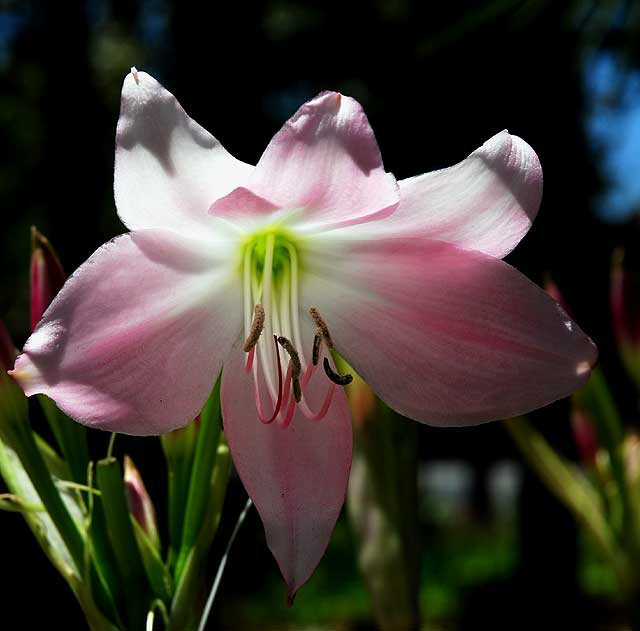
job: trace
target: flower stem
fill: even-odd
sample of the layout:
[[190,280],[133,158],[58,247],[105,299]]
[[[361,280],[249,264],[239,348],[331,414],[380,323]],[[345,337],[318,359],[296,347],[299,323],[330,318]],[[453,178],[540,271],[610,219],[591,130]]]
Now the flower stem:
[[109,457],[97,462],[97,482],[102,494],[100,500],[103,504],[108,536],[112,546],[123,585],[125,605],[127,609],[127,617],[129,625],[133,630],[143,628],[150,600],[150,591],[147,577],[135,537],[132,521],[128,508],[121,466],[115,458]]
[[210,480],[216,462],[217,448],[220,438],[221,428],[220,391],[221,376],[219,376],[212,392],[201,413],[201,421],[194,458],[189,487],[182,531],[182,540],[176,564],[175,583],[179,582],[188,555],[196,540],[206,511],[210,496]]

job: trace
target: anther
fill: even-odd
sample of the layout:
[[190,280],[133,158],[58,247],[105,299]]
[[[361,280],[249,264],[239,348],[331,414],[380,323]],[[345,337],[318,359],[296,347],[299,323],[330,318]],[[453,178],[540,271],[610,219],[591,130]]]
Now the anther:
[[338,385],[345,386],[349,384],[354,380],[351,374],[340,375],[333,370],[330,365],[328,358],[324,356],[323,366],[326,374],[330,380],[334,383]]
[[319,356],[323,337],[321,332],[319,329],[314,338],[312,353],[312,362],[314,366],[318,364]]
[[297,403],[301,403],[300,402],[302,398],[302,392],[300,383],[299,379],[293,379],[292,377],[292,381],[293,391],[294,397]]
[[[329,349],[333,349],[334,345],[330,333],[326,324],[324,320],[321,316],[318,311],[314,306],[309,309],[309,313],[313,319],[315,323],[318,328],[318,334],[321,334],[323,338]],[[314,343],[315,346],[315,340]]]
[[258,342],[264,326],[265,316],[265,312],[263,306],[260,304],[256,304],[254,311],[254,316],[250,331],[244,343],[243,348],[244,352],[249,352]]
[[300,376],[301,372],[301,364],[298,352],[293,345],[290,340],[282,336],[278,337],[279,343],[289,355],[291,360],[292,368],[292,380],[298,380]]
[[301,386],[299,380],[302,368],[298,352],[293,345],[290,340],[282,336],[277,338],[280,344],[289,355],[292,369],[291,376],[291,381],[294,395],[296,402],[300,403],[302,396]]

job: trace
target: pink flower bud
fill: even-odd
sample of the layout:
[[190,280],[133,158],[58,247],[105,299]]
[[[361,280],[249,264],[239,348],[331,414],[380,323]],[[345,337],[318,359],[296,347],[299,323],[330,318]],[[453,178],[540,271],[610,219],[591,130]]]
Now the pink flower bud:
[[7,371],[12,369],[17,355],[17,351],[15,347],[8,331],[4,324],[0,319],[0,370],[3,376],[3,378]]
[[599,444],[596,430],[586,411],[574,401],[571,414],[571,422],[578,451],[581,460],[583,464],[590,467],[596,465],[596,459],[599,448]]
[[563,308],[570,317],[574,317],[572,310],[569,305],[566,301],[564,297],[556,283],[552,280],[550,276],[547,276],[544,284],[544,288],[547,293]]
[[610,285],[610,298],[614,330],[620,354],[625,365],[630,374],[640,384],[640,275],[624,265],[624,251],[620,249],[614,252],[612,263]]
[[32,226],[32,251],[30,272],[31,292],[31,330],[34,329],[46,309],[65,282],[66,276],[59,259],[47,238]]
[[125,456],[124,463],[124,479],[129,509],[131,513],[142,529],[156,548],[160,548],[155,509],[138,470],[129,456]]

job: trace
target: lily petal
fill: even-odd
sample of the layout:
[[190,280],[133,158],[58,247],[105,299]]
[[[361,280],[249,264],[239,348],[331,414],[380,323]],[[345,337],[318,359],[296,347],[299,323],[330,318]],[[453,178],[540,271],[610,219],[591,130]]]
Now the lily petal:
[[[225,433],[236,468],[263,521],[268,546],[276,559],[288,587],[288,594],[290,603],[296,592],[309,578],[323,555],[343,504],[350,470],[352,447],[352,433],[350,415],[343,389],[336,389],[327,415],[320,421],[308,420],[298,407],[290,425],[285,428],[275,422],[267,426],[258,420],[253,399],[248,394],[253,389],[251,376],[244,371],[245,356],[239,343],[231,353],[223,371],[221,397]],[[320,370],[312,378],[304,393],[305,399],[315,409],[319,409],[329,383],[325,375]]]
[[234,286],[230,275],[199,242],[181,237],[168,230],[150,229],[120,236],[98,249],[67,282],[49,307],[18,358],[13,373],[27,395],[44,393],[54,400],[67,414],[84,424],[106,430],[142,435],[163,433],[184,425],[197,415],[210,392],[224,360],[241,327],[241,322],[227,314],[241,312],[241,290]]
[[511,417],[535,409],[572,393],[586,382],[597,355],[596,347],[552,298],[512,267],[498,259],[438,241],[423,239],[391,238],[371,244],[368,240],[327,247],[309,262],[303,286],[303,305],[319,307],[329,327],[338,350],[389,406],[405,416],[433,425],[466,425]]
[[123,83],[120,118],[117,125],[114,192],[119,216],[129,229],[163,227],[194,236],[200,236],[203,230],[212,231],[212,222],[208,214],[209,206],[216,200],[244,182],[253,168],[230,155],[216,139],[188,116],[173,95],[147,73],[132,70]]
[[[331,92],[325,92],[301,107],[273,138],[260,159],[246,186],[253,194],[277,207],[290,210],[303,209],[305,222],[345,225],[367,221],[391,213],[400,198],[394,176],[385,172],[377,143],[368,121],[360,105],[354,99]],[[235,205],[248,197],[245,190],[232,193],[232,198],[219,206],[216,215],[224,209],[228,214]],[[262,211],[267,212],[271,207],[266,203]]]
[[528,231],[538,211],[542,195],[542,171],[537,155],[527,143],[518,137],[503,131],[490,139],[463,161],[452,167],[399,181],[401,197],[400,204],[391,216],[375,226],[387,235],[420,236],[445,241],[466,249],[476,250],[501,258],[511,251]]

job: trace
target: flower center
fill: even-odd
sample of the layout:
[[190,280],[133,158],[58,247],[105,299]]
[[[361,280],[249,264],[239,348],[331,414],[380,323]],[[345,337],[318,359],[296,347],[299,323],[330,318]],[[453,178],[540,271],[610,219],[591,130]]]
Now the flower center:
[[[328,380],[327,392],[318,412],[312,411],[304,398],[304,391],[315,371],[323,340],[328,349],[332,349],[332,341],[326,325],[314,307],[308,313],[317,325],[317,333],[311,348],[305,350],[300,328],[299,284],[303,239],[277,224],[255,233],[242,242],[240,259],[243,288],[245,342],[243,349],[247,354],[246,372],[252,372],[257,414],[262,423],[270,423],[277,419],[281,425],[288,427],[298,404],[307,418],[321,420],[328,411],[336,384],[345,385],[351,378],[342,378],[331,370],[326,355],[323,364]],[[282,361],[287,359],[289,364],[283,379]],[[313,361],[308,360],[304,350],[309,351]]]

